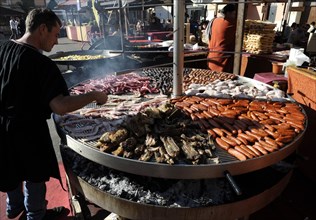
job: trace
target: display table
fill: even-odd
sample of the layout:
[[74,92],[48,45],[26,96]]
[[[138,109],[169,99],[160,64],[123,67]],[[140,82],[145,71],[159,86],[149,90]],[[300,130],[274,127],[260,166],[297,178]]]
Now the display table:
[[253,78],[256,73],[261,72],[272,72],[272,62],[278,62],[282,63],[287,61],[288,57],[287,55],[271,54],[269,54],[259,55],[246,53],[242,55],[240,74],[242,76],[244,76],[249,78]]
[[307,114],[308,118],[308,126],[303,141],[298,149],[298,153],[306,159],[298,160],[299,166],[303,173],[310,178],[316,183],[316,134],[315,136],[316,128],[316,72],[311,71],[306,69],[294,67],[287,67],[288,77],[288,93],[293,94],[292,97],[294,99],[302,105]]
[[259,81],[273,86],[276,82],[278,84],[279,88],[285,92],[287,91],[287,78],[282,75],[277,75],[271,72],[267,72],[265,73],[256,73],[254,77],[254,79]]
[[293,94],[293,98],[300,103],[305,106],[316,111],[316,72],[302,68],[293,67],[289,67],[287,68],[288,76],[288,83],[289,85],[288,92]]
[[254,79],[264,83],[269,84],[273,83],[273,81],[286,81],[287,83],[287,78],[282,75],[277,75],[271,72],[268,72],[264,73],[259,73],[255,74]]
[[161,41],[168,40],[173,40],[173,36],[172,31],[160,31],[158,32],[149,32],[145,33],[152,39],[150,40],[163,40]]

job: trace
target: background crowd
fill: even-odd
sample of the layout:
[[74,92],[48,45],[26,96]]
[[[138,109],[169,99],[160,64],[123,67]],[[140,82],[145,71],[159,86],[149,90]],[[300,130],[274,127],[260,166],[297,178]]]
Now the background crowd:
[[22,37],[25,32],[25,21],[23,17],[19,18],[20,17],[15,17],[11,16],[10,19],[9,23],[10,27],[11,33],[10,39],[16,39]]

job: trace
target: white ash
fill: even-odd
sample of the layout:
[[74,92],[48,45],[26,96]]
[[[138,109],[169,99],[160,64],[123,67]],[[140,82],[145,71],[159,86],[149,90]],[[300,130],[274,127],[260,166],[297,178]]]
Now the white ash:
[[199,207],[217,205],[223,204],[234,201],[238,199],[232,190],[230,185],[224,178],[195,180],[181,180],[157,178],[134,175],[114,170],[90,161],[69,149],[64,149],[66,161],[70,161],[68,165],[72,165],[73,172],[79,177],[91,185],[96,187],[103,191],[115,196],[135,202],[154,205],[170,207]]

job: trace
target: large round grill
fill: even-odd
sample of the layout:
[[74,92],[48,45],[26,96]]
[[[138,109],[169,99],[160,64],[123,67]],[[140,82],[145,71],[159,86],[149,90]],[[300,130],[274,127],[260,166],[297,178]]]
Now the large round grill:
[[[124,173],[152,178],[168,179],[175,180],[191,180],[202,181],[206,179],[212,179],[229,177],[234,176],[236,177],[258,172],[259,170],[266,169],[291,155],[297,148],[301,142],[306,129],[306,122],[303,130],[290,142],[278,150],[262,156],[240,161],[217,146],[213,153],[219,158],[220,163],[198,164],[190,165],[192,164],[179,163],[171,165],[169,164],[158,163],[152,160],[146,162],[122,157],[103,152],[95,147],[97,141],[83,141],[82,139],[71,137],[63,128],[56,123],[57,129],[65,144],[76,153],[92,162]],[[292,173],[287,171],[285,175],[281,174],[279,179],[274,182],[265,193],[255,193],[244,197],[240,197],[239,200],[230,201],[230,203],[213,206],[194,208],[187,207],[183,208],[174,208],[159,206],[153,206],[123,199],[118,196],[114,196],[100,190],[71,171],[71,161],[65,161],[71,181],[80,193],[84,194],[86,198],[105,209],[116,213],[124,217],[134,219],[149,219],[174,218],[179,217],[182,219],[205,219],[211,216],[215,219],[220,219],[227,214],[227,219],[240,217],[252,213],[266,205],[279,195],[286,185]],[[262,84],[254,80],[238,77],[251,85],[260,87]],[[159,71],[165,75],[167,68],[156,68],[152,71],[159,76]],[[230,214],[225,213],[227,209],[233,210]],[[150,71],[150,67],[141,73]],[[57,116],[54,117],[55,122],[59,120]],[[268,197],[272,198],[268,200],[263,198]],[[239,209],[246,206],[244,210]],[[204,70],[198,70],[200,73]],[[307,117],[303,110],[303,114]]]

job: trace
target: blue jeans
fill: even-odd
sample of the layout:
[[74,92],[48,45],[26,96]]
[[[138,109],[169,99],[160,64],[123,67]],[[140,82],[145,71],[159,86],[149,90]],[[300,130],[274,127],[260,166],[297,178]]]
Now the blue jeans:
[[24,205],[26,212],[27,216],[27,220],[40,220],[45,216],[47,203],[45,199],[46,195],[46,186],[45,182],[41,182],[37,183],[28,181],[25,181],[23,185],[21,184],[14,190],[7,192],[7,197],[6,201],[7,205],[7,212],[12,213],[17,212],[23,208]]

